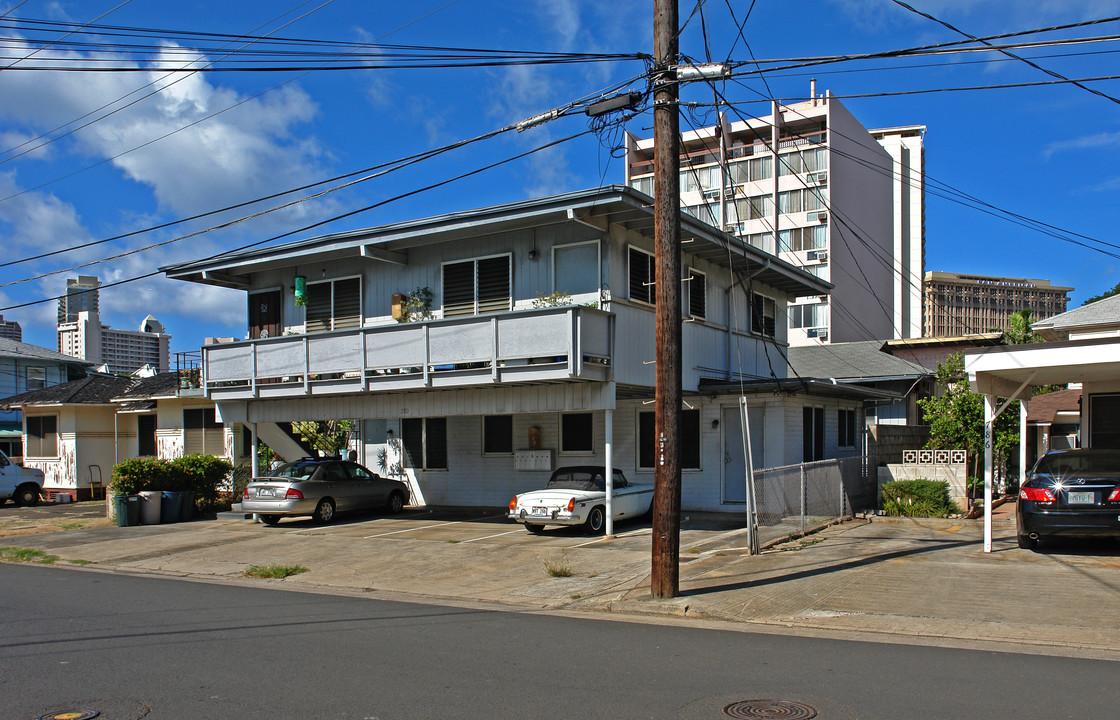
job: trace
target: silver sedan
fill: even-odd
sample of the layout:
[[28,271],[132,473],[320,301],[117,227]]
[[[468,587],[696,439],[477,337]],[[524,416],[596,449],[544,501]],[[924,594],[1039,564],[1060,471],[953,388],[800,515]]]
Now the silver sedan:
[[409,489],[403,482],[381,477],[356,463],[338,460],[308,458],[280,466],[267,477],[255,478],[248,484],[242,496],[242,511],[259,514],[265,524],[276,524],[283,516],[311,516],[318,522],[329,523],[337,512],[383,509],[391,513],[399,512],[408,501]]

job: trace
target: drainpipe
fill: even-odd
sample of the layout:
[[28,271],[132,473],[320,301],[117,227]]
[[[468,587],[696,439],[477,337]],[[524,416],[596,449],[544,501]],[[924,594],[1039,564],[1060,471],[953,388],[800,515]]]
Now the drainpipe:
[[613,410],[605,409],[605,446],[604,450],[606,503],[606,518],[605,533],[607,537],[613,537],[613,418]]

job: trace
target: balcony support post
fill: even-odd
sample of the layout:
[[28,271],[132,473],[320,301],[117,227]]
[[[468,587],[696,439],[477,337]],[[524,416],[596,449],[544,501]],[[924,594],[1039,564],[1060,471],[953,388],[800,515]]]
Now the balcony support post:
[[303,345],[304,365],[303,382],[305,395],[310,395],[310,368],[309,345],[309,339],[305,334],[302,339]]
[[499,349],[499,333],[498,318],[494,317],[490,320],[492,332],[491,367],[491,380],[496,383],[500,381],[498,361]]

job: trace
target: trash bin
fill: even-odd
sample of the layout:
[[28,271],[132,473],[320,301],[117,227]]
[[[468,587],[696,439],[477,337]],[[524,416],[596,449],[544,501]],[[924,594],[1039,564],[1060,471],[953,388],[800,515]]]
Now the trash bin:
[[140,524],[140,498],[135,495],[116,495],[114,498],[114,507],[117,519],[117,527],[135,526]]
[[160,523],[175,523],[179,521],[181,512],[182,497],[183,493],[178,491],[161,491],[162,499],[161,498],[160,519]]
[[179,520],[183,522],[189,521],[193,519],[194,509],[194,499],[195,493],[192,491],[183,491],[180,493],[182,497],[181,510]]
[[139,495],[140,497],[140,520],[142,524],[147,525],[159,524],[161,513],[161,503],[162,495],[160,491],[141,491]]

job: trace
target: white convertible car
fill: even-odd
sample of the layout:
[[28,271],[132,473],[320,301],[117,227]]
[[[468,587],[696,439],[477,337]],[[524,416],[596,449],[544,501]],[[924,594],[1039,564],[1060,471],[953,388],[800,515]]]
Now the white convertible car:
[[[602,533],[605,526],[606,496],[603,466],[560,467],[555,471],[544,489],[515,495],[510,501],[508,517],[523,524],[530,533],[541,533],[546,525],[582,525],[587,533],[592,535]],[[637,517],[647,514],[651,506],[654,486],[650,484],[630,484],[619,469],[615,469],[613,478],[612,513],[615,520]]]

